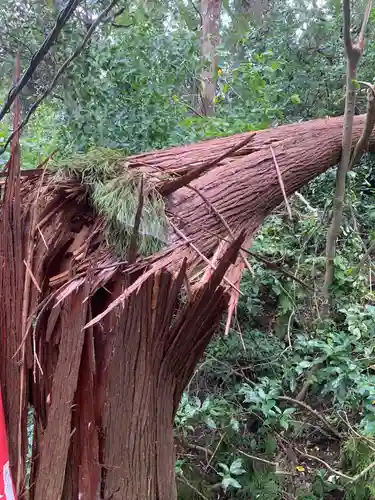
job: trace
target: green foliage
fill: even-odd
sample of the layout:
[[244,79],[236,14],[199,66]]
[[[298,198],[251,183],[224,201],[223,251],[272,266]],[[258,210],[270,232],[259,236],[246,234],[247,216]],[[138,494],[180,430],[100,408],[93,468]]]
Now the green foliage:
[[182,397],[180,405],[175,418],[175,424],[178,429],[179,427],[182,433],[185,430],[194,430],[194,425],[198,423],[202,423],[211,429],[224,428],[229,424],[235,431],[238,427],[238,423],[231,419],[228,422],[228,416],[232,410],[231,406],[225,399],[221,400],[207,397],[202,403],[198,397],[190,396],[186,393]]
[[217,473],[222,477],[221,484],[225,493],[229,489],[241,489],[242,487],[239,481],[237,476],[240,476],[246,472],[242,467],[242,459],[235,459],[229,466],[223,463],[219,463],[218,465],[222,472]]
[[[350,473],[353,476],[360,473],[375,460],[375,453],[368,443],[355,437],[351,437],[344,445],[343,450],[343,462],[345,467]],[[373,469],[353,484],[346,489],[345,500],[355,500],[359,498],[366,500],[371,500],[375,494],[375,470]]]
[[[281,410],[277,404],[277,397],[280,393],[280,389],[278,382],[267,378],[262,378],[254,388],[251,388],[248,384],[244,383],[238,392],[244,396],[243,403],[250,403],[249,407],[253,411],[259,413],[263,419],[263,425],[275,428],[278,426],[282,429],[288,430],[290,424],[289,417],[297,410],[292,407]],[[268,389],[267,393],[264,388]]]
[[65,89],[65,105],[59,118],[59,125],[63,133],[63,141],[71,148],[85,150],[89,147],[96,146],[125,149],[131,153],[165,146],[171,142],[171,133],[176,125],[185,118],[187,109],[184,98],[180,96],[186,85],[188,94],[193,84],[198,63],[197,54],[197,35],[181,25],[176,29],[166,30],[163,21],[166,12],[156,9],[150,14],[135,5],[117,21],[127,24],[127,28],[111,32],[110,42],[105,38],[100,38],[92,42],[84,61],[76,63],[69,88]]
[[[164,3],[154,2],[151,9],[142,2],[134,2],[123,10],[114,23],[106,22],[96,32],[82,56],[74,62],[50,100],[50,112],[53,116],[53,124],[48,120],[43,124],[45,133],[58,132],[58,147],[71,151],[86,151],[93,147],[121,148],[129,152],[143,151],[164,146],[266,127],[284,122],[341,113],[343,109],[342,90],[345,61],[340,36],[341,19],[329,3],[318,9],[311,8],[311,4],[302,0],[290,3],[276,1],[261,24],[251,25],[251,16],[244,15],[243,9],[229,8],[229,17],[223,25],[220,52],[220,72],[215,100],[216,117],[198,118],[194,112],[199,102],[199,77],[202,65],[200,58],[198,20],[194,9],[177,0]],[[32,50],[39,45],[45,30],[51,26],[57,10],[54,2],[50,5],[36,4],[35,11],[14,12],[15,7],[3,0],[2,17],[7,28],[3,48],[3,63],[8,83],[11,79],[14,53],[9,46],[9,40],[22,34],[22,43]],[[26,110],[44,88],[59,65],[77,46],[89,24],[101,7],[100,3],[96,5],[87,4],[63,31],[52,55],[41,66],[33,82],[23,94],[22,104]],[[370,69],[375,50],[370,41],[367,49],[369,64],[359,76],[365,80],[371,80]],[[29,52],[24,48],[21,52],[25,67]],[[44,30],[36,19],[43,18]],[[37,132],[34,143],[42,142]]]
[[[335,498],[367,500],[373,496],[374,471],[350,485],[317,463],[291,458],[285,450],[306,449],[351,477],[359,473],[374,459],[372,450],[348,430],[342,419],[347,414],[353,428],[372,440],[375,435],[375,298],[368,259],[360,264],[371,241],[375,240],[374,159],[368,154],[360,166],[349,173],[345,212],[335,264],[335,278],[332,288],[333,312],[328,322],[319,317],[319,295],[325,264],[325,234],[332,207],[335,170],[325,173],[301,191],[313,208],[309,208],[299,199],[293,199],[293,221],[288,221],[281,210],[269,217],[256,236],[251,249],[280,267],[277,271],[252,258],[254,276],[244,275],[237,319],[229,337],[216,336],[185,393],[175,417],[176,434],[201,449],[180,451],[176,465],[180,498],[254,498],[266,500]],[[119,16],[110,18],[96,32],[82,55],[62,78],[53,95],[38,110],[21,138],[22,167],[33,168],[57,148],[60,159],[53,165],[59,176],[76,175],[88,186],[91,204],[107,221],[107,240],[122,254],[127,250],[138,205],[140,177],[126,167],[126,157],[132,153],[320,117],[337,115],[343,113],[345,61],[342,36],[341,2],[334,0],[323,2],[274,0],[267,14],[256,22],[247,2],[239,0],[225,2],[219,50],[220,69],[215,99],[215,117],[199,117],[200,81],[200,18],[192,2],[171,0],[125,4]],[[3,76],[0,95],[3,102],[12,78],[16,46],[20,46],[23,71],[55,20],[61,2],[19,3],[0,1],[0,67]],[[104,2],[87,2],[71,20],[21,96],[23,116],[36,97],[46,88],[60,63],[76,48]],[[147,255],[164,245],[166,225],[164,203],[152,189],[145,197],[139,244],[142,255]],[[324,425],[310,412],[278,398],[285,395],[296,399],[305,388],[304,401],[319,412],[339,431],[347,434],[341,447],[328,439]],[[375,14],[373,9],[367,32],[367,45],[357,79],[372,82],[375,59]],[[364,3],[353,1],[353,35],[359,32]],[[10,117],[0,123],[0,148],[10,133]],[[357,111],[361,112],[366,106],[363,90],[358,90]],[[302,280],[306,286],[283,274],[283,269]],[[0,156],[0,166],[4,164],[8,155]]]
[[[57,133],[54,127],[55,121],[50,107],[42,105],[37,111],[33,121],[32,126],[26,128],[25,132],[21,137],[20,143],[21,147],[21,156],[22,168],[27,169],[34,168],[44,161],[57,147]],[[6,119],[0,122],[0,148],[1,150],[11,132],[10,121],[9,115]],[[9,157],[8,151],[0,157],[0,168],[6,163]],[[0,108],[3,103],[3,95],[0,94]]]

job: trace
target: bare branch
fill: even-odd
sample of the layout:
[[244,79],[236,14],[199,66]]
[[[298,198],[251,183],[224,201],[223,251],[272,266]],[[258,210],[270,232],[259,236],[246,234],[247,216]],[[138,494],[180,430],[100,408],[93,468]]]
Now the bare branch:
[[371,463],[360,472],[356,476],[352,477],[332,468],[329,464],[320,458],[309,454],[302,451],[297,448],[294,449],[303,457],[320,463],[334,474],[347,480],[351,483],[353,483],[357,481],[366,475],[369,471],[375,467],[375,461]]
[[333,427],[323,415],[304,402],[287,396],[280,396],[276,398],[280,401],[283,401],[298,405],[308,411],[312,414],[323,423],[330,432],[332,436],[333,436],[337,439],[341,439],[342,437],[340,433]]
[[293,220],[291,209],[286,193],[284,184],[279,166],[276,157],[275,153],[272,147],[273,146],[270,146],[270,150],[273,158],[274,165],[276,170],[279,183],[284,199],[284,200],[288,214],[290,220]]
[[343,478],[351,482],[355,479],[343,473],[334,469],[326,462],[320,458],[301,451],[297,448],[294,449],[302,456],[302,457],[319,462],[320,463],[326,468],[332,472],[333,474]]
[[[330,304],[330,288],[332,284],[334,276],[334,260],[336,253],[336,249],[337,239],[341,229],[341,225],[344,207],[346,183],[346,176],[351,164],[351,160],[353,123],[355,111],[356,97],[356,90],[354,84],[356,77],[358,63],[363,51],[363,40],[354,46],[350,34],[350,0],[344,0],[343,4],[344,26],[344,40],[347,57],[346,84],[346,94],[344,120],[343,134],[342,139],[342,152],[340,164],[337,170],[335,194],[333,203],[334,209],[332,219],[327,233],[326,244],[326,267],[322,294],[324,299],[323,308],[323,314],[328,315]],[[365,11],[361,34],[367,24],[369,13],[372,3],[370,0]]]
[[203,25],[203,18],[202,14],[198,8],[195,4],[193,0],[190,0],[191,5],[198,15],[200,20],[200,29]]
[[250,459],[273,466],[273,467],[278,468],[279,464],[276,462],[271,461],[264,459],[264,458],[249,454],[243,451],[238,449],[237,451],[244,456],[245,456]]

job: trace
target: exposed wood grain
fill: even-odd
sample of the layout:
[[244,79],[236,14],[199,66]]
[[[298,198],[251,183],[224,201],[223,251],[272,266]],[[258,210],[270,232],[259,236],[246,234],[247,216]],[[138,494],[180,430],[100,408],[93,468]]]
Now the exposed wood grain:
[[[164,174],[166,184],[187,175],[195,190],[182,186],[166,198],[167,209],[183,238],[171,232],[168,246],[157,254],[145,259],[132,255],[131,264],[115,256],[103,239],[103,221],[93,213],[85,187],[74,179],[56,182],[49,172],[42,181],[36,229],[31,245],[27,237],[32,225],[32,209],[43,169],[20,179],[16,148],[12,157],[17,168],[8,168],[0,210],[0,289],[2,300],[0,327],[3,343],[0,352],[0,373],[7,418],[12,465],[25,458],[26,440],[19,447],[18,426],[21,417],[26,436],[26,404],[32,402],[35,422],[30,500],[53,499],[75,500],[82,493],[84,500],[96,500],[100,488],[105,500],[175,499],[172,422],[182,391],[230,303],[235,306],[226,279],[239,281],[243,265],[238,258],[240,248],[251,236],[266,215],[284,199],[269,147],[275,151],[287,196],[338,162],[340,152],[342,117],[287,126],[138,155],[128,159],[128,168],[138,168],[149,180],[153,175],[157,186]],[[42,369],[25,389],[25,399],[19,404],[21,371],[12,355],[25,345],[25,374],[32,370],[33,356],[37,355]],[[31,285],[29,296],[22,307],[25,275],[24,259],[39,288]],[[186,278],[215,255],[215,266],[200,279]],[[354,144],[361,135],[365,117],[356,117],[353,138]],[[27,331],[23,339],[20,318],[27,311]],[[186,241],[192,241],[205,258],[195,252]],[[369,141],[369,150],[375,150],[375,134]],[[228,228],[210,207],[210,203],[221,214]],[[209,203],[202,202],[201,192]]]

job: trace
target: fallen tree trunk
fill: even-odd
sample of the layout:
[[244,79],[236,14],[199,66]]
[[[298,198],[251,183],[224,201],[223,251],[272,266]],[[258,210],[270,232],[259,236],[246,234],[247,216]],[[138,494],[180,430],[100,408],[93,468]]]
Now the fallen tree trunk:
[[[288,197],[316,177],[337,164],[340,157],[343,117],[319,119],[257,132],[247,145],[211,167],[190,184],[196,187],[218,209],[231,227],[238,231],[244,230],[250,234],[256,229],[265,216],[283,201],[282,194],[270,148],[271,145],[275,153]],[[204,163],[219,156],[227,150],[244,140],[251,132],[189,145],[137,156],[130,160],[131,164],[150,167],[178,173],[196,170]],[[217,242],[207,228],[223,237],[229,236],[223,225],[202,200],[199,194],[184,186],[172,195],[168,206],[174,216],[181,221],[185,235],[198,243],[203,252],[214,253]],[[355,117],[353,131],[353,147],[360,138],[365,120],[365,115]],[[375,151],[375,134],[371,135],[368,151]]]
[[[287,194],[291,194],[315,177],[337,163],[340,153],[342,118],[313,121],[250,134],[244,134],[127,158],[123,169],[143,172],[149,182],[161,192],[167,193],[166,206],[170,222],[168,245],[161,251],[147,258],[138,257],[135,262],[117,257],[103,239],[103,219],[93,212],[89,192],[79,179],[62,179],[40,169],[25,177],[19,187],[17,174],[7,177],[1,212],[2,234],[0,239],[1,273],[1,294],[0,329],[5,348],[0,351],[1,382],[9,436],[12,472],[17,476],[17,464],[24,464],[18,480],[20,498],[26,493],[25,473],[26,465],[25,426],[28,400],[34,411],[33,457],[29,493],[29,499],[95,499],[160,500],[176,498],[174,479],[173,417],[184,389],[228,305],[236,294],[243,263],[238,258],[239,247],[247,243],[265,216],[283,200],[270,147],[274,149]],[[356,116],[353,141],[358,140],[365,119]],[[15,245],[22,227],[22,256],[14,260]],[[17,298],[26,321],[21,325],[16,317],[14,302]],[[207,267],[202,277],[192,278],[194,269],[201,264]],[[24,388],[21,396],[13,392],[12,387]],[[375,135],[370,140],[370,150],[375,149]],[[16,208],[21,194],[22,206]],[[9,213],[13,213],[10,227]]]

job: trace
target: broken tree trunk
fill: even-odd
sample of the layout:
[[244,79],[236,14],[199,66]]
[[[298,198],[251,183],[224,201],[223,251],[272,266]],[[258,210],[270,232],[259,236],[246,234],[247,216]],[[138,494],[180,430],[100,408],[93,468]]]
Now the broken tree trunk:
[[[170,223],[169,242],[158,254],[131,262],[118,258],[103,240],[103,219],[93,213],[87,188],[77,179],[58,178],[43,169],[36,170],[19,181],[17,170],[6,178],[0,213],[2,233],[0,240],[2,306],[0,320],[3,347],[0,351],[1,381],[9,438],[12,472],[17,477],[17,465],[26,463],[25,429],[27,412],[25,400],[33,407],[34,429],[30,486],[23,481],[26,465],[18,476],[19,497],[32,499],[137,500],[160,500],[176,498],[174,475],[173,419],[183,391],[231,299],[236,298],[243,263],[238,257],[240,247],[247,244],[264,217],[284,200],[270,148],[274,150],[288,196],[339,161],[343,118],[333,118],[280,127],[272,130],[238,135],[131,157],[124,162],[124,169],[138,169],[164,194]],[[353,143],[361,136],[364,117],[355,117]],[[14,304],[21,304],[26,323],[20,326]],[[20,234],[24,236],[18,250],[22,255],[14,257]],[[24,387],[24,398],[10,388]],[[375,138],[373,134],[368,147],[375,150]],[[206,268],[197,277],[195,271],[202,264]]]

